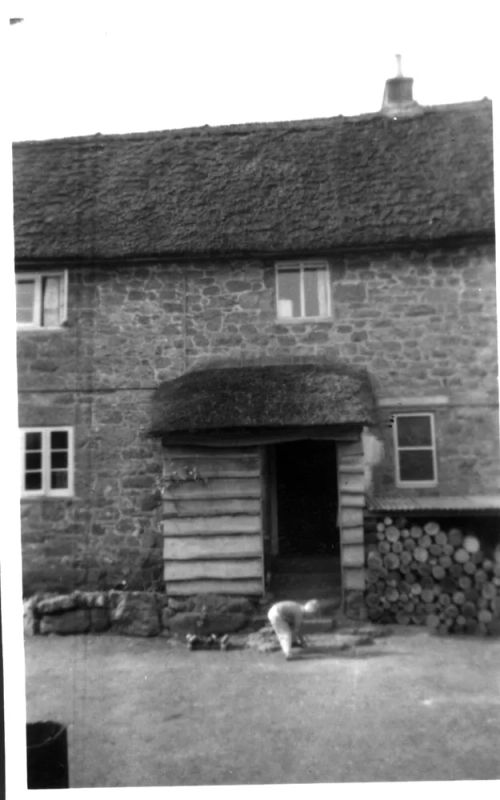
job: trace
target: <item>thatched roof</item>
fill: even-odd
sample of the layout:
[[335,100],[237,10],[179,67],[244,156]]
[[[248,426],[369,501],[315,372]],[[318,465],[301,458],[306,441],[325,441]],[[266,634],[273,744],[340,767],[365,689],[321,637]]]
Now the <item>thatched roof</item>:
[[229,367],[217,367],[195,370],[160,385],[153,399],[152,435],[163,436],[169,433],[219,431],[231,429],[287,428],[299,426],[360,425],[374,421],[374,400],[368,375],[364,370],[354,369],[343,365],[303,364]]
[[259,253],[315,253],[341,249],[444,241],[461,237],[492,237],[494,228],[492,130],[491,101],[422,108],[420,114],[395,120],[380,113],[309,121],[215,127],[122,135],[100,135],[48,141],[18,143],[14,147],[15,242],[17,259],[112,258]]

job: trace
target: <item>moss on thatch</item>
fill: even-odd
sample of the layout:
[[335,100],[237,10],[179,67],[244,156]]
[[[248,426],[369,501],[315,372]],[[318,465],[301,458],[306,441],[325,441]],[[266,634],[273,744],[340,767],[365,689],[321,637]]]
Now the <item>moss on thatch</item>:
[[366,424],[374,421],[374,401],[368,374],[363,370],[356,370],[344,365],[287,364],[262,366],[222,367],[194,370],[176,379],[162,383],[154,396],[151,434],[159,436],[169,433],[219,430],[231,428],[280,428],[294,426],[316,426]]
[[318,253],[353,247],[436,241],[475,234],[491,238],[494,228],[493,146],[491,101],[428,107],[420,114],[396,122],[377,113],[351,117],[153,132],[124,135],[99,135],[15,144],[13,155],[16,258],[130,258],[162,254],[172,256],[240,253]]

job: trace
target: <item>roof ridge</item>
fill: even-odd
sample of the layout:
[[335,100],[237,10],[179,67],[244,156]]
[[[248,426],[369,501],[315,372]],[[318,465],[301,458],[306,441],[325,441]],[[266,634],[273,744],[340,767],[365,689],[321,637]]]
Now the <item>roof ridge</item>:
[[[334,127],[336,123],[352,124],[372,120],[384,120],[388,118],[379,111],[347,116],[341,114],[331,117],[322,117],[291,120],[281,120],[213,125],[205,125],[119,133],[97,133],[63,137],[54,137],[47,139],[13,141],[13,147],[31,146],[41,147],[83,143],[95,145],[111,141],[149,141],[167,136],[174,138],[199,137],[206,135],[242,135],[267,130],[281,130],[292,131],[296,129],[302,131],[315,128]],[[420,118],[430,113],[453,111],[464,111],[482,107],[491,109],[492,103],[491,99],[485,97],[479,100],[446,104],[426,105],[419,106],[420,113],[418,117],[405,117],[404,121]]]

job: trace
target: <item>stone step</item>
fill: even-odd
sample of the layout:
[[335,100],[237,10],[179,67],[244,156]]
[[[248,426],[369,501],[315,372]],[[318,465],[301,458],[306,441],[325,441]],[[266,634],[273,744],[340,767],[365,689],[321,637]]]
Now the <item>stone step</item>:
[[335,593],[340,585],[340,577],[337,573],[330,575],[323,573],[320,575],[296,575],[292,573],[291,575],[284,575],[274,576],[271,580],[271,590],[273,593],[287,591],[292,591],[304,593],[308,593],[316,591]]
[[295,580],[298,582],[302,581],[309,582],[315,579],[322,581],[328,580],[337,576],[340,578],[341,570],[330,569],[329,570],[319,571],[313,571],[315,570],[301,572],[294,570],[289,571],[283,570],[280,572],[271,572],[271,579],[278,581],[282,579],[290,579]]
[[314,557],[290,556],[288,557],[281,557],[273,559],[271,567],[273,574],[278,575],[282,573],[300,573],[301,575],[309,573],[333,573],[340,570],[340,562],[338,557],[334,556],[320,556]]

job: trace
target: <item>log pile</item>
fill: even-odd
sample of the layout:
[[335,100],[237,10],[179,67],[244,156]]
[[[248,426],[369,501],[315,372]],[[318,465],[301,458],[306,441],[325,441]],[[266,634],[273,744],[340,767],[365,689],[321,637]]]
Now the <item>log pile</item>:
[[491,554],[484,554],[477,536],[455,527],[446,531],[436,522],[431,521],[421,525],[402,518],[395,520],[388,517],[377,523],[374,541],[368,547],[366,604],[369,618],[374,622],[425,625],[440,632],[475,633],[489,634],[500,609],[500,544]]

